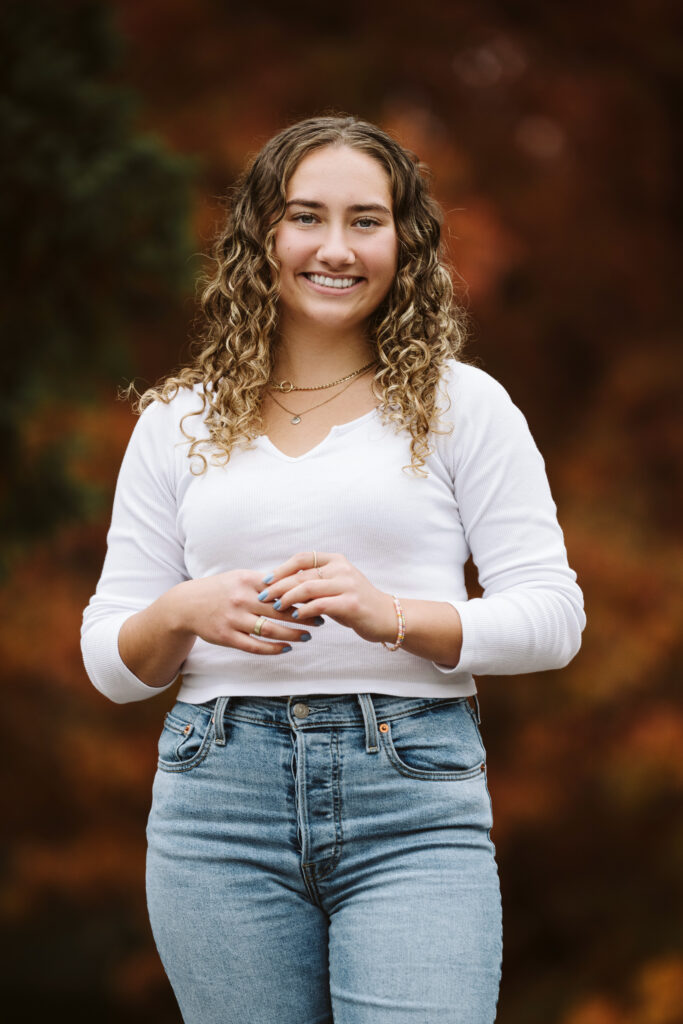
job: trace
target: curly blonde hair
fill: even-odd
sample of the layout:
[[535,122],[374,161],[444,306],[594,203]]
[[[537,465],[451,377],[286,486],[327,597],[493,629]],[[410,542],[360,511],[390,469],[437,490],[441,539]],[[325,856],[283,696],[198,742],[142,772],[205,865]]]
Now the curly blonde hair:
[[278,325],[279,264],[274,252],[276,227],[285,215],[288,182],[302,158],[315,149],[332,146],[347,146],[375,158],[389,177],[398,242],[397,271],[391,288],[368,322],[369,337],[376,347],[377,366],[371,386],[384,421],[410,432],[411,470],[424,477],[423,462],[431,454],[427,434],[436,427],[438,385],[446,360],[459,357],[465,338],[466,313],[454,303],[453,285],[441,249],[442,210],[430,193],[427,168],[410,152],[380,128],[351,116],[321,116],[294,123],[270,139],[246,167],[227,202],[227,217],[213,244],[214,274],[203,278],[198,333],[192,345],[193,362],[146,391],[137,402],[138,412],[155,399],[167,403],[183,388],[197,388],[203,404],[193,415],[205,414],[209,438],[196,439],[181,426],[190,443],[188,456],[201,459],[201,474],[208,463],[200,448],[209,448],[221,464],[228,463],[233,446],[250,441],[263,432],[262,405],[273,367],[272,352]]

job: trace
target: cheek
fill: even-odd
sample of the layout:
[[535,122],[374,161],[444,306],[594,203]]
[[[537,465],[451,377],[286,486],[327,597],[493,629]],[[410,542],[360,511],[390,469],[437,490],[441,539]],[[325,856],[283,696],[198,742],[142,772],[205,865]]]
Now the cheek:
[[392,256],[385,254],[380,258],[378,258],[375,264],[375,272],[378,279],[381,279],[383,286],[388,287],[395,277],[397,269],[397,260]]
[[393,276],[397,270],[398,258],[398,245],[384,243],[368,254],[368,259],[372,264],[377,272],[384,276],[388,275]]
[[283,268],[296,272],[297,266],[307,257],[307,251],[300,239],[284,236],[279,242],[276,248],[276,254],[283,264]]
[[289,229],[288,225],[280,225],[275,234],[274,247],[275,254],[280,258],[286,258],[292,250],[295,239]]

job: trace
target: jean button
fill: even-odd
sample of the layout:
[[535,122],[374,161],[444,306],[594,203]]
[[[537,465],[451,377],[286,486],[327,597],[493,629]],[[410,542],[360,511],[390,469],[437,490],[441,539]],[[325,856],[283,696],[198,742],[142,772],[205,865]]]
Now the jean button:
[[297,702],[292,709],[294,715],[299,718],[304,718],[308,716],[310,711],[309,706],[304,703]]

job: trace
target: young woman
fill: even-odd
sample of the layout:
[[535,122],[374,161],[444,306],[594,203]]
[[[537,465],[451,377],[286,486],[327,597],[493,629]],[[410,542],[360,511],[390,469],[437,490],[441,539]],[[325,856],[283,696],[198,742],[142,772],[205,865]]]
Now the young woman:
[[[585,622],[581,594],[568,561],[541,458],[520,411],[490,375],[458,360],[463,329],[440,253],[440,215],[417,158],[377,127],[353,118],[320,117],[297,123],[269,140],[238,182],[215,252],[216,270],[201,299],[205,326],[193,363],[147,394],[120,471],[103,574],[84,616],[83,655],[92,683],[115,703],[148,699],[183,677],[177,699],[164,719],[148,826],[147,897],[154,937],[186,1024],[488,1024],[495,1019],[501,964],[501,907],[474,674],[511,674],[562,667],[576,654]],[[468,600],[462,569],[472,552],[484,597]]]

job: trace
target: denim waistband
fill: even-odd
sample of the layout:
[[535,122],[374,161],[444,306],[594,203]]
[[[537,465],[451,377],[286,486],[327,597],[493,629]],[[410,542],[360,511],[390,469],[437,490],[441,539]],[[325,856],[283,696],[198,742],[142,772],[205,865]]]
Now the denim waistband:
[[[221,696],[197,706],[211,711],[215,729],[216,744],[225,744],[225,718],[239,720],[267,726],[292,728],[301,731],[330,727],[364,727],[367,753],[379,752],[378,728],[381,723],[418,713],[436,706],[466,702],[470,698],[461,696],[450,698],[409,698],[384,694],[354,693],[350,694],[310,694],[286,696]],[[478,700],[473,697],[478,721],[479,717]]]

